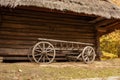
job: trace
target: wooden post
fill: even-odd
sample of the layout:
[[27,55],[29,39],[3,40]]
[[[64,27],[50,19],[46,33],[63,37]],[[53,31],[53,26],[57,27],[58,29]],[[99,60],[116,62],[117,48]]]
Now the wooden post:
[[1,29],[2,17],[2,11],[0,6],[0,27]]
[[118,58],[120,58],[120,44],[118,47]]
[[[2,25],[2,12],[1,14],[2,11],[0,6],[0,28]],[[3,57],[0,56],[0,63],[3,62]]]
[[101,60],[101,57],[102,53],[100,49],[100,33],[97,29],[96,34],[96,60]]

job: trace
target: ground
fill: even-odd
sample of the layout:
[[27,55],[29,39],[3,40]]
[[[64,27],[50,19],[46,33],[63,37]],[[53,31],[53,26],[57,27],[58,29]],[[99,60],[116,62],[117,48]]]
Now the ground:
[[[56,62],[49,64],[39,64],[28,62],[6,63],[0,63],[0,80],[79,80],[87,78],[93,78],[96,77],[94,78],[100,77],[105,78],[101,80],[103,80],[107,77],[112,76],[119,76],[120,78],[120,59],[111,59],[113,60],[99,61],[95,61],[94,63],[90,64],[85,64],[82,62]],[[116,80],[120,80],[120,79],[118,79]],[[90,79],[86,79],[88,80]]]

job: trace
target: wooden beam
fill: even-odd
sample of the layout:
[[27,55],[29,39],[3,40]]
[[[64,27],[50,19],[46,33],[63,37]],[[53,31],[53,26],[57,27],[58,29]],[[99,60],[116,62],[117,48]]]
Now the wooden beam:
[[96,28],[98,32],[102,32],[103,33],[107,31],[106,28],[103,28],[100,27]]
[[2,18],[2,11],[0,6],[0,26],[1,28]]
[[113,29],[115,25],[120,24],[120,21],[117,21],[113,23],[104,27],[107,29],[113,27]]
[[90,23],[94,23],[99,22],[105,19],[104,17],[97,17],[97,18],[91,21],[88,22]]
[[[103,35],[109,32],[108,31],[108,30],[110,27],[115,25],[118,24],[118,20],[112,19],[107,19],[102,21],[101,21],[97,23],[96,24],[95,26],[97,31],[99,32],[99,36]],[[113,26],[113,28],[114,28],[114,27]]]
[[107,34],[115,30],[116,29],[120,29],[120,21],[116,21],[115,23],[111,24],[110,25],[105,27],[106,31],[107,30],[105,34]]
[[100,32],[96,31],[96,60],[101,60],[101,57],[102,53],[100,49]]
[[110,24],[103,27],[98,27],[96,28],[99,33],[100,31],[101,36],[105,34],[107,34],[115,30],[116,29],[120,29],[119,25],[120,27],[120,21],[118,20],[115,22]]
[[117,21],[118,20],[112,19],[105,19],[107,20],[103,20],[101,21],[96,23],[95,26],[98,27],[103,27],[108,25]]

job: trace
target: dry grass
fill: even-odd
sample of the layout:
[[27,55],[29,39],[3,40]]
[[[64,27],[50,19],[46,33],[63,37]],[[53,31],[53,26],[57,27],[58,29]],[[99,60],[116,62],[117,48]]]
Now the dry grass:
[[103,51],[102,52],[103,54],[101,59],[104,60],[111,59],[118,58],[118,56],[114,54]]
[[110,60],[98,62],[97,61],[92,64],[86,64],[79,62],[73,63],[75,62],[63,63],[54,63],[46,65],[47,64],[40,64],[40,65],[32,63],[0,63],[0,79],[3,80],[66,80],[82,78],[99,77],[117,76],[120,76],[120,59],[112,59],[114,60]]

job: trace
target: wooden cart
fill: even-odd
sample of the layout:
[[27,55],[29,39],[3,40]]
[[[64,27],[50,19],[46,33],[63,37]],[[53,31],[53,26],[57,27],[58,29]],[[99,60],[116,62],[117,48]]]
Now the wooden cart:
[[[38,38],[38,42],[32,47],[30,51],[33,59],[36,63],[44,62],[45,63],[49,63],[53,62],[55,58],[58,51],[69,51],[70,53],[66,54],[66,58],[68,59],[72,59],[75,58],[73,59],[78,60],[82,59],[85,63],[92,63],[95,59],[95,55],[96,57],[95,51],[93,47],[95,45],[88,43],[76,42],[70,41],[56,40],[52,39]],[[70,52],[75,52],[79,53],[77,55],[71,54],[72,53]],[[29,56],[30,54],[27,56],[30,58]]]

